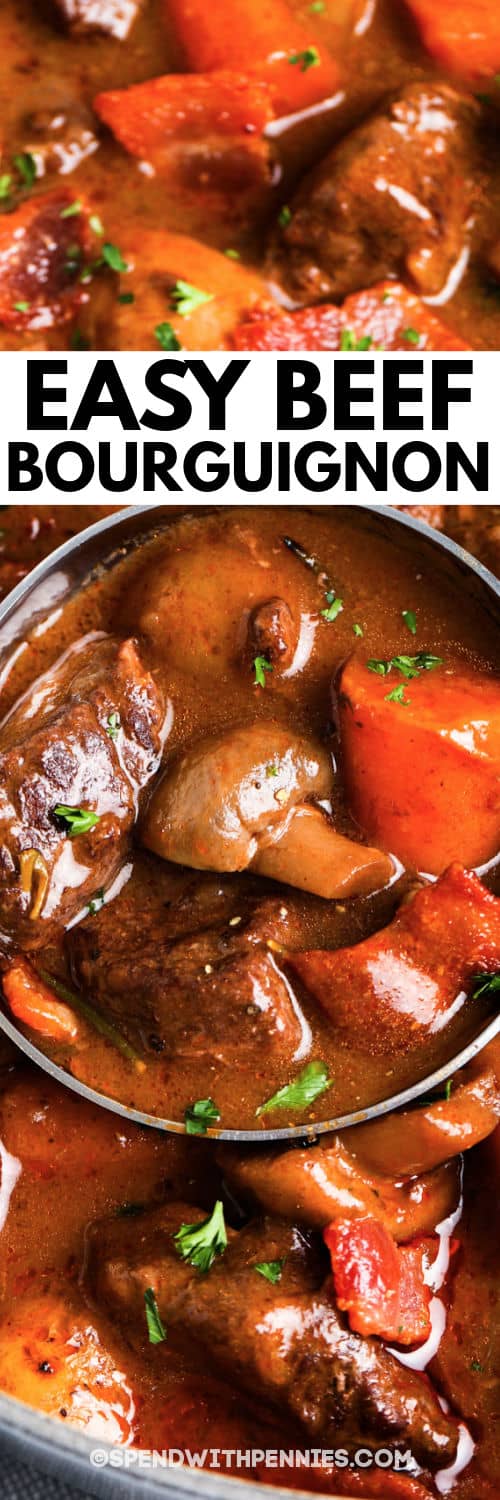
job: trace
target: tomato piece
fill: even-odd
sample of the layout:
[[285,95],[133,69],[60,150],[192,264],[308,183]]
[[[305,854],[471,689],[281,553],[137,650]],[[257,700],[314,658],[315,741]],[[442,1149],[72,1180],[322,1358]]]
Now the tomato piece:
[[336,1220],[324,1230],[324,1239],[331,1256],[336,1300],[339,1307],[347,1312],[351,1328],[365,1336],[376,1335],[405,1346],[424,1343],[430,1332],[430,1306],[431,1292],[423,1278],[427,1260],[432,1258],[432,1239],[424,1239],[399,1247],[386,1228],[374,1217]]
[[389,281],[349,296],[340,308],[330,304],[322,304],[289,313],[270,304],[261,306],[246,313],[233,336],[233,346],[239,350],[344,350],[350,352],[385,350],[426,351],[466,350],[469,346],[430,310],[421,299],[398,283]]

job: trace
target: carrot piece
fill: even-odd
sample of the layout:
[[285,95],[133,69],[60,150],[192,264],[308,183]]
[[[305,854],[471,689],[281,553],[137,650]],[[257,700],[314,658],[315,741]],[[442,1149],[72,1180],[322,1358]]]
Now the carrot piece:
[[364,1336],[375,1335],[385,1339],[392,1339],[404,1346],[424,1343],[430,1332],[430,1290],[424,1280],[424,1269],[433,1241],[423,1239],[399,1248],[389,1232],[375,1217],[338,1219],[325,1228],[323,1237],[330,1252],[337,1305],[348,1314],[351,1328]]
[[336,63],[328,52],[314,25],[307,27],[295,17],[287,0],[240,0],[236,16],[233,0],[219,0],[217,7],[208,5],[205,0],[164,0],[168,26],[173,26],[184,51],[188,67],[195,72],[207,73],[220,70],[243,71],[270,85],[274,106],[282,114],[302,109],[334,93],[338,85],[339,74]]
[[447,1024],[476,974],[496,972],[500,966],[500,900],[488,892],[477,877],[454,865],[435,883],[422,889],[408,904],[400,909],[390,925],[352,947],[289,953],[288,963],[329,1017],[338,1031],[359,1047],[361,1037],[372,1054],[391,1052],[398,1046],[406,1053]]
[[65,211],[74,204],[76,195],[66,190],[28,201],[12,214],[3,215],[0,220],[0,324],[22,331],[46,329],[69,322],[88,295],[80,282],[80,273],[87,248],[88,230],[87,215],[83,212],[65,217]]
[[490,78],[500,70],[500,11],[496,0],[440,0],[436,5],[436,0],[406,0],[419,27],[424,44],[441,66],[472,81]]
[[10,1009],[15,1017],[25,1025],[47,1038],[63,1042],[74,1041],[78,1034],[79,1028],[78,1021],[69,1006],[58,1001],[53,993],[49,988],[24,959],[16,959],[3,976],[3,993]]
[[[395,671],[388,677],[367,669],[367,664],[354,655],[345,665],[338,682],[338,706],[345,785],[351,811],[363,831],[378,844],[400,858],[404,864],[431,873],[441,873],[453,859],[468,867],[477,867],[495,855],[500,845],[500,689],[496,681],[478,673],[434,671],[423,671],[418,679],[407,682]],[[388,693],[403,684],[404,702],[388,701]]]
[[168,159],[170,143],[197,138],[210,144],[212,138],[242,138],[247,146],[254,149],[266,126],[273,117],[269,86],[239,72],[222,71],[205,74],[180,75],[169,74],[121,89],[100,93],[93,103],[96,112],[130,154],[149,161],[160,168]]
[[341,307],[325,304],[290,313],[271,305],[265,305],[246,314],[233,336],[233,346],[239,350],[339,350],[356,351],[360,345],[365,349],[434,351],[464,350],[468,347],[457,333],[449,328],[416,296],[399,283],[389,281],[349,296]]

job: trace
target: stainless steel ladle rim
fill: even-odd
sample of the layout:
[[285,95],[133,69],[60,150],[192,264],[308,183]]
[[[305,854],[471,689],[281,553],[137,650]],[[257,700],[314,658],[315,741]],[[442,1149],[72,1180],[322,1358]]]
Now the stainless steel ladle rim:
[[[459,1070],[472,1060],[500,1032],[500,1013],[482,1029],[480,1033],[449,1061],[415,1084],[376,1104],[328,1120],[272,1129],[250,1130],[212,1128],[207,1130],[206,1137],[229,1141],[265,1144],[269,1142],[303,1140],[363,1124],[414,1103],[423,1095],[447,1082]],[[185,1123],[166,1119],[128,1106],[101,1093],[74,1077],[37,1048],[0,1011],[0,1027],[15,1045],[21,1048],[28,1058],[56,1080],[91,1103],[110,1110],[127,1121],[175,1134],[187,1134]]]
[[[207,1138],[265,1145],[277,1141],[299,1141],[359,1125],[416,1102],[430,1091],[443,1085],[460,1069],[473,1059],[500,1032],[500,1013],[486,1024],[476,1036],[450,1060],[415,1084],[373,1105],[328,1120],[272,1129],[249,1130],[209,1128],[206,1133]],[[0,1008],[0,1027],[15,1046],[21,1049],[28,1058],[56,1081],[88,1101],[136,1124],[175,1134],[187,1134],[185,1122],[173,1121],[134,1108],[99,1092],[71,1075],[26,1038]],[[113,540],[113,533],[126,523],[150,515],[154,521],[155,511],[168,512],[168,506],[162,503],[147,502],[124,509],[93,524],[64,543],[40,563],[17,585],[0,605],[0,627],[6,618],[53,568],[57,569],[74,552],[81,552],[87,543],[102,534],[105,546]],[[450,538],[437,532],[425,522],[387,506],[360,504],[356,509],[381,518],[387,517],[405,531],[419,535],[430,542],[438,552],[449,554],[463,569],[479,578],[496,598],[500,600],[500,581],[485,567]]]

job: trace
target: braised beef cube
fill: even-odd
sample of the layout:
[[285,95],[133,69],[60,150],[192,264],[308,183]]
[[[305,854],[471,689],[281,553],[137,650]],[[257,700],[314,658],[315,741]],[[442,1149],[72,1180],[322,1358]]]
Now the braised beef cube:
[[[152,1211],[132,1224],[111,1219],[96,1225],[89,1235],[87,1273],[91,1287],[108,1312],[140,1338],[146,1334],[144,1294],[151,1288],[170,1338],[182,1334],[238,1386],[286,1413],[314,1441],[328,1446],[362,1440],[368,1446],[409,1447],[417,1461],[431,1469],[440,1469],[454,1459],[459,1428],[453,1417],[443,1412],[430,1382],[402,1365],[378,1340],[353,1333],[336,1307],[332,1281],[322,1243],[275,1219],[256,1221],[238,1233],[229,1232],[227,1250],[217,1255],[207,1273],[181,1255],[176,1237],[182,1225],[204,1221],[205,1215],[188,1205],[175,1204]],[[278,1278],[275,1284],[255,1268],[264,1263],[278,1264]]]
[[279,277],[296,300],[311,302],[340,297],[370,285],[392,273],[409,281],[422,296],[439,293],[467,245],[471,215],[480,190],[474,132],[479,107],[474,100],[443,84],[413,83],[383,109],[341,141],[302,183],[292,203],[290,220],[282,230],[274,255],[273,274]]
[[84,906],[96,889],[106,885],[120,867],[137,813],[137,795],[159,765],[165,705],[153,679],[143,665],[134,640],[118,643],[110,638],[70,652],[61,664],[36,683],[3,727],[0,739],[0,859],[1,935],[5,942],[14,939],[29,950],[44,944]]
[[134,875],[117,899],[69,932],[67,940],[73,974],[77,982],[92,996],[102,1011],[119,1019],[125,1008],[128,1025],[137,1030],[141,1045],[149,1047],[154,1036],[169,1058],[216,1061],[236,1068],[251,1053],[293,1060],[300,1051],[306,1033],[299,1008],[266,945],[269,937],[283,941],[288,915],[278,902],[267,902],[245,892],[236,880],[222,885],[204,877],[168,905],[169,871],[157,870],[149,889]]

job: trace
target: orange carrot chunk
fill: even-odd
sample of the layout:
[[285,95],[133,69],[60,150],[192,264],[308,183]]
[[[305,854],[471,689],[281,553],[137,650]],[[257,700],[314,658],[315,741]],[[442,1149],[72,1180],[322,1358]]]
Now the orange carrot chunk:
[[464,350],[468,347],[457,333],[448,327],[416,296],[399,283],[387,282],[349,296],[341,307],[324,303],[291,313],[269,304],[248,312],[233,335],[233,346],[239,350],[343,350],[348,353],[370,350],[409,350],[432,351]]
[[371,1054],[393,1052],[398,1045],[405,1054],[441,1030],[466,1002],[466,994],[477,974],[496,972],[500,967],[500,900],[488,892],[477,877],[454,865],[435,883],[424,888],[398,912],[390,925],[354,946],[330,950],[314,950],[289,954],[288,963],[318,1004],[322,1006],[340,1036],[359,1047],[360,1036]]
[[207,73],[220,70],[243,71],[270,85],[274,106],[281,115],[301,109],[335,93],[338,84],[338,68],[314,25],[306,25],[295,17],[287,0],[240,0],[236,16],[233,0],[219,0],[217,7],[208,5],[205,0],[164,0],[168,26],[173,26],[184,50],[187,66],[195,72]]
[[419,28],[424,44],[440,66],[471,81],[492,78],[500,69],[500,11],[497,0],[437,0],[406,0]]
[[350,1328],[365,1336],[374,1335],[408,1346],[424,1343],[431,1331],[430,1310],[430,1290],[424,1279],[425,1266],[433,1259],[433,1241],[422,1239],[403,1246],[398,1246],[387,1229],[375,1217],[337,1219],[324,1230],[324,1240],[330,1252],[337,1305],[348,1314]]
[[74,1041],[79,1031],[78,1021],[70,1007],[59,1001],[50,989],[39,977],[25,959],[16,959],[10,966],[3,977],[3,992],[9,1008],[18,1021],[47,1038],[63,1042]]
[[100,93],[94,102],[96,112],[130,154],[149,161],[159,169],[168,161],[171,143],[197,138],[210,144],[213,138],[241,138],[254,148],[265,127],[273,117],[269,85],[249,78],[247,73],[224,71],[205,74],[168,74],[126,88]]
[[[350,810],[360,827],[375,842],[400,858],[405,865],[438,875],[455,859],[467,867],[478,867],[495,855],[500,847],[500,688],[498,682],[478,672],[437,670],[421,671],[416,679],[408,681],[394,668],[387,677],[370,669],[366,661],[354,656],[345,665],[338,684],[338,707],[345,783]],[[397,691],[400,702],[389,696]]]

